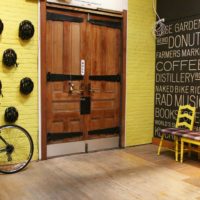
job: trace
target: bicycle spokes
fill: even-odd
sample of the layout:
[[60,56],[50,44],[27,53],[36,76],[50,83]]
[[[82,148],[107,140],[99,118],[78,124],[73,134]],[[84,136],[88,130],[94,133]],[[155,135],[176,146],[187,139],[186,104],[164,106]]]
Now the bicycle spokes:
[[0,127],[0,172],[7,173],[14,173],[19,171],[24,168],[28,164],[32,157],[33,153],[33,143],[31,138],[29,134],[26,130],[19,126],[15,125],[7,125]]
[[2,148],[0,148],[0,153],[6,152],[6,148],[4,147]]
[[0,140],[2,140],[5,145],[8,145],[7,141],[0,135]]

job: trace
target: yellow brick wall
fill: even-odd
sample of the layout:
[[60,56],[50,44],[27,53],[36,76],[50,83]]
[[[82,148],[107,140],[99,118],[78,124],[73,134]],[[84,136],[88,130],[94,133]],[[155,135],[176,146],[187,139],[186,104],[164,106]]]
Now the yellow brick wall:
[[[4,24],[4,30],[0,37],[0,59],[2,59],[3,51],[9,48],[13,48],[17,52],[19,66],[8,69],[2,65],[2,62],[0,62],[0,80],[2,81],[3,89],[3,93],[4,97],[0,99],[0,124],[5,124],[4,119],[4,112],[6,108],[10,106],[14,106],[18,109],[19,117],[16,123],[29,131],[34,141],[34,145],[35,149],[33,159],[38,159],[38,92],[37,84],[38,66],[38,36],[37,32],[38,14],[38,0],[10,0],[6,1],[0,0],[0,18]],[[29,20],[33,23],[35,28],[35,32],[34,36],[30,41],[26,42],[22,42],[18,37],[18,33],[19,23],[25,19]],[[28,96],[22,96],[19,91],[19,86],[20,80],[25,77],[30,77],[34,82],[34,89],[32,93]]]
[[150,143],[152,139],[153,134],[154,100],[154,76],[155,72],[154,68],[155,62],[155,42],[151,32],[152,28],[155,18],[152,7],[152,1],[146,0],[143,1],[139,0],[129,0],[128,7],[128,39],[127,43],[128,45],[127,50],[128,54],[127,61],[127,103],[126,126],[126,146],[138,145],[141,144]]

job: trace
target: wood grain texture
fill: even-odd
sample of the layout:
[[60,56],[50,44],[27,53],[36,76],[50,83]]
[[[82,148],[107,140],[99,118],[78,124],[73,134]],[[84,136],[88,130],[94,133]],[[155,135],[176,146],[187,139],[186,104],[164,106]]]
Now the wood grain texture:
[[[81,29],[82,23],[71,23],[67,22],[55,21],[48,20],[47,22],[46,47],[47,65],[46,67],[48,72],[59,74],[67,74],[80,75],[80,65],[81,43]],[[69,94],[70,81],[53,83],[48,81],[47,86],[47,133],[78,132],[83,132],[82,123],[83,125],[83,116],[80,115],[80,94]],[[75,138],[65,139],[59,142],[73,141],[82,139],[82,137]],[[81,81],[72,81],[76,89],[79,89]],[[54,142],[48,142],[51,143],[56,143]]]
[[200,199],[200,186],[199,182],[200,174],[199,162],[190,160],[182,164],[174,161],[173,153],[166,153],[161,156],[156,156],[157,147],[153,145],[146,145],[122,150],[116,150],[64,157],[37,162],[33,162],[26,170],[20,173],[12,175],[1,175],[0,188],[1,188],[0,199],[7,200],[13,199],[18,200],[68,200],[130,200],[152,200],[156,199],[161,200],[195,200]]
[[[120,126],[120,95],[121,87],[119,82],[93,81],[88,80],[90,75],[116,75],[121,73],[121,40],[121,30],[107,27],[94,25],[87,22],[87,15],[82,13],[74,13],[68,12],[68,16],[75,16],[84,18],[84,22],[80,23],[76,23],[64,21],[55,21],[47,20],[46,49],[47,71],[52,73],[61,74],[67,74],[80,75],[80,63],[81,59],[84,59],[86,64],[85,71],[86,74],[83,81],[72,81],[76,89],[80,89],[82,85],[85,92],[81,95],[91,97],[91,114],[87,116],[80,115],[80,95],[75,93],[70,95],[69,90],[69,85],[70,81],[66,81],[58,83],[52,82],[47,82],[47,133],[78,132],[83,132],[83,137],[74,138],[73,141],[78,140],[91,139],[96,138],[109,137],[105,131],[105,134],[88,135],[88,131],[102,129],[106,129]],[[110,18],[90,15],[92,16],[89,17],[101,20],[110,20]],[[70,140],[63,139],[61,142],[72,141],[71,137]],[[55,11],[56,13],[65,14],[60,11]],[[90,89],[95,92],[89,92]],[[114,19],[114,21],[119,20],[120,19]]]
[[[47,20],[44,25],[43,32],[42,43],[46,45],[45,51],[46,55],[43,62],[44,66],[42,77],[46,80],[46,72],[65,74],[73,74],[80,75],[80,60],[84,59],[86,63],[86,67],[85,76],[83,81],[73,81],[76,90],[84,89],[82,96],[91,97],[91,114],[83,116],[79,114],[80,110],[80,94],[75,94],[71,95],[68,93],[69,89],[69,81],[59,82],[47,82],[43,88],[47,90],[43,94],[43,107],[42,112],[47,112],[43,115],[47,117],[43,121],[43,135],[43,141],[47,139],[46,134],[49,132],[83,132],[83,137],[61,140],[57,143],[97,138],[111,137],[119,134],[118,133],[110,134],[104,134],[88,135],[88,131],[100,129],[106,129],[116,127],[121,127],[121,94],[123,89],[119,82],[93,81],[89,80],[89,75],[116,75],[122,73],[122,49],[122,37],[125,43],[126,41],[122,36],[122,30],[118,29],[94,25],[87,22],[88,16],[83,10],[70,11],[70,9],[62,9],[54,5],[47,4],[47,8],[43,6],[43,12],[48,12],[84,18],[82,23],[76,23],[64,21],[55,21]],[[98,20],[104,20],[117,22],[122,21],[121,16],[122,13],[117,13],[117,17],[102,15],[104,12],[100,14],[90,14],[89,17]],[[94,90],[94,92],[90,92],[89,89]],[[43,148],[45,152],[46,147]]]
[[[89,48],[90,56],[87,61],[90,75],[115,75],[120,74],[121,68],[121,40],[121,30],[96,25],[88,24],[88,30],[91,40],[89,44]],[[116,82],[113,83],[104,81],[89,81],[90,87],[95,92],[90,93],[91,99],[91,107],[92,111],[88,123],[88,131],[100,129],[104,129],[109,128],[120,126],[120,83]],[[108,20],[108,18],[104,17],[95,16],[91,15],[91,19],[95,18],[99,20]],[[95,138],[98,136],[89,136],[89,138]],[[105,134],[97,137],[105,137],[106,133]]]

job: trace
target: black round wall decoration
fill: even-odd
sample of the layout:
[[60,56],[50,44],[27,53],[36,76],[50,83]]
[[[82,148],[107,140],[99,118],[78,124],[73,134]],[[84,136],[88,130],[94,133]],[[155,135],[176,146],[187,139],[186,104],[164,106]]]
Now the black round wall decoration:
[[20,92],[23,94],[27,95],[31,93],[34,87],[34,83],[33,82],[29,77],[27,77],[23,78],[20,82]]
[[18,112],[16,108],[14,107],[9,107],[7,108],[6,108],[4,116],[4,118],[6,122],[11,123],[15,122],[18,118]]
[[0,20],[0,34],[1,34],[4,28],[4,25],[1,19]]
[[14,65],[18,66],[17,65],[16,60],[17,62],[17,56],[16,52],[12,49],[8,49],[4,51],[3,56],[3,64],[8,67],[10,67]]
[[34,27],[32,23],[28,20],[25,20],[21,22],[19,26],[19,37],[23,40],[27,40],[33,37],[35,29],[34,31]]

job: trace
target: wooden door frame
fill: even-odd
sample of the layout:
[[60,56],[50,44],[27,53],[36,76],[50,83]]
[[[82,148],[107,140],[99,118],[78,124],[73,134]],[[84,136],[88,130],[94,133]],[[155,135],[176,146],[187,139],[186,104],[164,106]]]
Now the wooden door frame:
[[[47,158],[47,134],[46,136],[47,128],[47,109],[46,100],[47,92],[46,94],[47,89],[46,82],[46,0],[40,0],[40,19],[41,39],[40,43],[41,47],[41,81],[40,79],[41,87],[41,146],[42,144],[41,151],[41,156],[42,160],[48,159]],[[122,148],[126,147],[125,146],[125,123],[126,101],[126,51],[127,45],[126,47],[127,35],[127,12],[125,9],[122,14],[123,27],[122,30],[122,67],[121,72],[122,82],[121,80],[122,87],[121,92],[122,96],[121,101],[121,129],[120,142],[119,146]],[[101,12],[97,11],[95,12],[102,15],[107,15],[114,16],[113,12],[108,15],[105,11]],[[77,11],[81,11],[86,10],[84,11],[89,12],[89,9],[78,9],[73,7],[72,9]],[[90,11],[94,13],[94,9]]]
[[47,89],[46,84],[46,0],[41,0],[40,3],[40,21],[41,39],[40,43],[41,47],[41,56],[40,54],[41,60],[41,81],[40,79],[41,85],[41,146],[42,144],[41,151],[41,156],[42,160],[46,160],[47,158],[47,137],[45,133],[46,133],[47,129],[47,115],[46,108],[47,110],[46,103],[46,93]]
[[121,75],[122,79],[121,84],[122,82],[122,86],[121,97],[122,95],[121,102],[121,132],[120,145],[118,145],[122,148],[125,148],[126,144],[126,137],[125,139],[126,133],[126,70],[127,52],[127,11],[125,10],[123,11],[123,15],[122,22],[123,20],[122,35],[122,68]]

